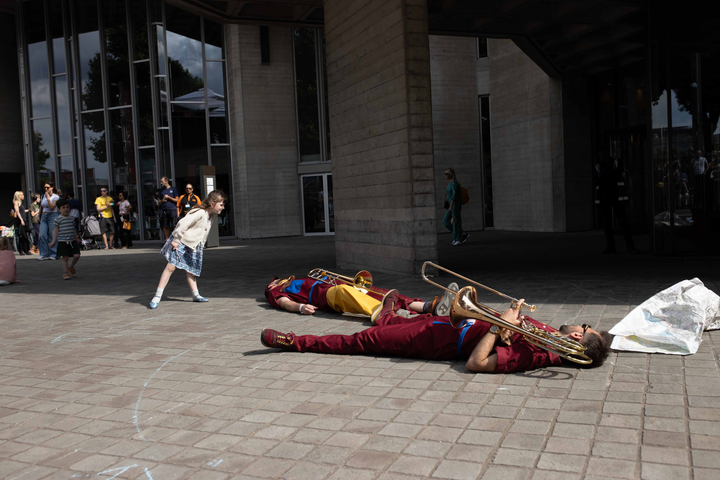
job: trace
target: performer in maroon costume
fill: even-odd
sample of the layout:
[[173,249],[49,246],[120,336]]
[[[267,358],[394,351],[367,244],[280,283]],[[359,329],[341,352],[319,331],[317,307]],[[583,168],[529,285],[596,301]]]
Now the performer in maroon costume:
[[[467,359],[467,366],[470,371],[504,373],[525,371],[563,363],[562,358],[526,341],[523,335],[516,333],[510,337],[510,345],[496,344],[501,332],[490,332],[492,325],[484,321],[469,319],[464,321],[461,328],[454,328],[447,317],[439,317],[426,314],[406,319],[394,314],[386,302],[375,326],[352,335],[329,335],[323,336],[284,334],[266,328],[262,333],[261,341],[266,346],[301,352],[312,352],[334,354],[374,354],[433,360]],[[606,332],[597,332],[587,325],[579,326],[562,326],[560,333],[583,343],[599,344],[599,353],[594,353],[595,347],[588,353],[593,360],[592,367],[600,366],[606,357],[609,344]],[[500,317],[514,324],[519,324],[519,309],[508,309]],[[525,320],[549,332],[558,332],[554,328],[525,316]]]
[[[276,276],[267,286],[265,290],[265,296],[271,306],[276,308],[308,314],[314,313],[315,309],[326,311],[347,311],[337,308],[332,308],[328,301],[328,293],[334,286],[312,278],[305,277],[292,280],[278,280]],[[419,298],[412,298],[398,294],[397,308],[416,313],[422,313],[423,308],[433,311],[439,304],[441,297],[436,297],[433,301],[426,304]],[[373,303],[381,302],[385,293],[390,291],[373,286],[373,290],[363,294],[374,299]]]

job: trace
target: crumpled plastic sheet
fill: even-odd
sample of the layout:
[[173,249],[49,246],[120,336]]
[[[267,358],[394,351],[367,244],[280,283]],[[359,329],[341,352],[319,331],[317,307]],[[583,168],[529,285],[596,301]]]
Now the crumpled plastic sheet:
[[682,281],[658,293],[638,306],[608,332],[614,336],[611,348],[615,350],[683,355],[687,355],[696,353],[702,340],[703,331],[720,329],[720,297],[708,288],[697,278]]

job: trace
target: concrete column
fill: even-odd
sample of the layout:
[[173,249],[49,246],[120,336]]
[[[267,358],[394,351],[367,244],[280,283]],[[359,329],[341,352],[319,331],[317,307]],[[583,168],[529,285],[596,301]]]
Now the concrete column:
[[436,260],[437,251],[429,49],[426,0],[324,0],[331,145],[333,172],[337,265],[344,270],[364,269],[412,274],[418,272],[424,260]]
[[434,146],[437,232],[448,232],[442,221],[446,211],[443,207],[447,182],[443,172],[450,167],[454,168],[459,181],[469,192],[472,201],[462,207],[462,220],[464,231],[481,230],[484,225],[482,197],[482,166],[480,150],[480,129],[476,72],[477,66],[477,42],[475,38],[440,36],[432,35],[430,39],[430,53],[432,96],[433,142]]
[[299,180],[297,169],[297,137],[291,28],[270,26],[270,65],[262,65],[259,26],[253,25],[226,25],[227,60],[234,184],[233,200],[236,214],[237,236],[243,238],[255,238],[297,235],[302,234]]
[[491,129],[493,156],[492,162],[494,214],[495,228],[502,230],[561,232],[566,231],[565,174],[563,139],[562,84],[560,79],[551,78],[546,74],[510,40],[499,40],[489,39],[489,61],[491,101]]

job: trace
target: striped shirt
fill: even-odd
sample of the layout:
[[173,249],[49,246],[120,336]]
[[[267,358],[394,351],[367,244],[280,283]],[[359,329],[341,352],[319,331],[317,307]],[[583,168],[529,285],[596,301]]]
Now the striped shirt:
[[54,227],[58,229],[58,235],[57,239],[59,243],[61,241],[68,242],[75,240],[76,233],[74,225],[74,219],[69,216],[60,216],[56,218],[54,223]]

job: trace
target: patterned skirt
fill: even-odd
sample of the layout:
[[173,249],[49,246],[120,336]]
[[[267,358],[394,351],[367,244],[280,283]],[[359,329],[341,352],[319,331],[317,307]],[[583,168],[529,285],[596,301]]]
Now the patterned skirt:
[[179,242],[176,250],[173,250],[172,243],[174,239],[171,235],[161,250],[161,254],[166,258],[169,263],[178,268],[185,270],[198,278],[201,273],[203,261],[203,242],[199,243],[195,249],[192,249]]

